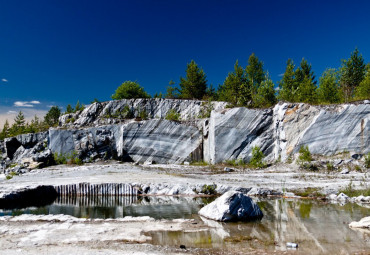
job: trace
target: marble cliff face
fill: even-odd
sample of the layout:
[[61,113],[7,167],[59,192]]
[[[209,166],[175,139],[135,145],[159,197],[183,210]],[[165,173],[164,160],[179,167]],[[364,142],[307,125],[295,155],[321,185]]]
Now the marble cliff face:
[[[43,133],[22,135],[0,142],[0,149],[2,153],[3,165],[11,162],[24,163],[26,158],[36,162],[46,162],[53,153],[64,154],[74,153],[84,161],[90,161],[112,158],[127,161],[165,163],[182,163],[186,161],[198,161],[203,160],[210,163],[217,163],[232,159],[250,160],[253,146],[259,146],[269,161],[281,160],[285,161],[290,155],[294,156],[302,145],[307,145],[313,154],[332,155],[346,151],[352,153],[365,154],[370,152],[370,105],[368,101],[355,104],[346,104],[331,106],[315,106],[299,103],[280,103],[269,109],[227,108],[225,102],[208,102],[192,100],[160,99],[129,99],[90,104],[81,112],[60,116],[59,127]],[[165,120],[166,115],[171,110],[179,114],[180,121]],[[120,114],[129,108],[131,119],[121,119]],[[139,117],[144,110],[147,117],[145,120]]]

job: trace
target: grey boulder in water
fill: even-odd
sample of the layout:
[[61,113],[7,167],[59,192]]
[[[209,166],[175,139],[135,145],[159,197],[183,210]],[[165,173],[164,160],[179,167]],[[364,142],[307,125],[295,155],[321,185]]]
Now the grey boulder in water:
[[247,221],[257,219],[261,219],[263,216],[263,214],[259,207],[251,198],[244,194],[240,192],[236,191],[228,191],[220,197],[211,203],[205,206],[199,211],[199,215],[211,219],[219,221]]

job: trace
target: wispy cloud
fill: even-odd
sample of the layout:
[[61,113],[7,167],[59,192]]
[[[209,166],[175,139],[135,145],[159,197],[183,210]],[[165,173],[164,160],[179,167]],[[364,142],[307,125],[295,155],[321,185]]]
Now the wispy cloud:
[[14,114],[18,112],[10,110],[6,113],[9,114]]
[[39,101],[35,100],[31,101],[18,101],[14,102],[14,106],[17,107],[34,107],[34,105],[38,104],[42,104]]
[[8,82],[8,80],[4,78],[2,78],[1,81],[4,82]]
[[284,73],[282,73],[277,75],[280,77],[283,77],[284,75]]

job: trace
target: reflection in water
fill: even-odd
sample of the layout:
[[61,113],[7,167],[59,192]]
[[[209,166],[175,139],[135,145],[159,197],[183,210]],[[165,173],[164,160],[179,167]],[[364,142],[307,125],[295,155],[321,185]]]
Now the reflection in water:
[[264,214],[263,220],[250,222],[223,223],[199,217],[197,213],[203,205],[210,202],[213,198],[169,197],[123,197],[60,197],[51,205],[39,208],[29,208],[24,210],[0,211],[0,215],[16,215],[24,213],[41,214],[65,214],[77,217],[92,218],[113,218],[129,216],[148,216],[159,219],[193,218],[200,224],[208,226],[208,230],[193,232],[169,231],[160,231],[148,233],[152,239],[151,243],[163,245],[178,246],[182,244],[188,247],[223,248],[231,251],[257,248],[269,251],[280,250],[285,251],[287,242],[294,242],[299,244],[298,252],[305,254],[325,253],[344,254],[370,250],[370,234],[350,229],[348,223],[370,215],[370,209],[354,204],[347,204],[343,206],[310,200],[288,199],[255,199]]

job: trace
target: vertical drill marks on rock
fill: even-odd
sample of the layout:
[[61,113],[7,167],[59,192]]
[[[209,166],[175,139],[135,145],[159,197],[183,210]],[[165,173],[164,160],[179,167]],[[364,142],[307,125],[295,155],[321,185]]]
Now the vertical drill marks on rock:
[[86,196],[95,197],[102,196],[100,197],[107,196],[138,196],[138,189],[130,184],[118,183],[91,184],[89,183],[78,183],[80,184],[62,185],[54,186],[55,190],[59,196],[79,196],[81,197]]

